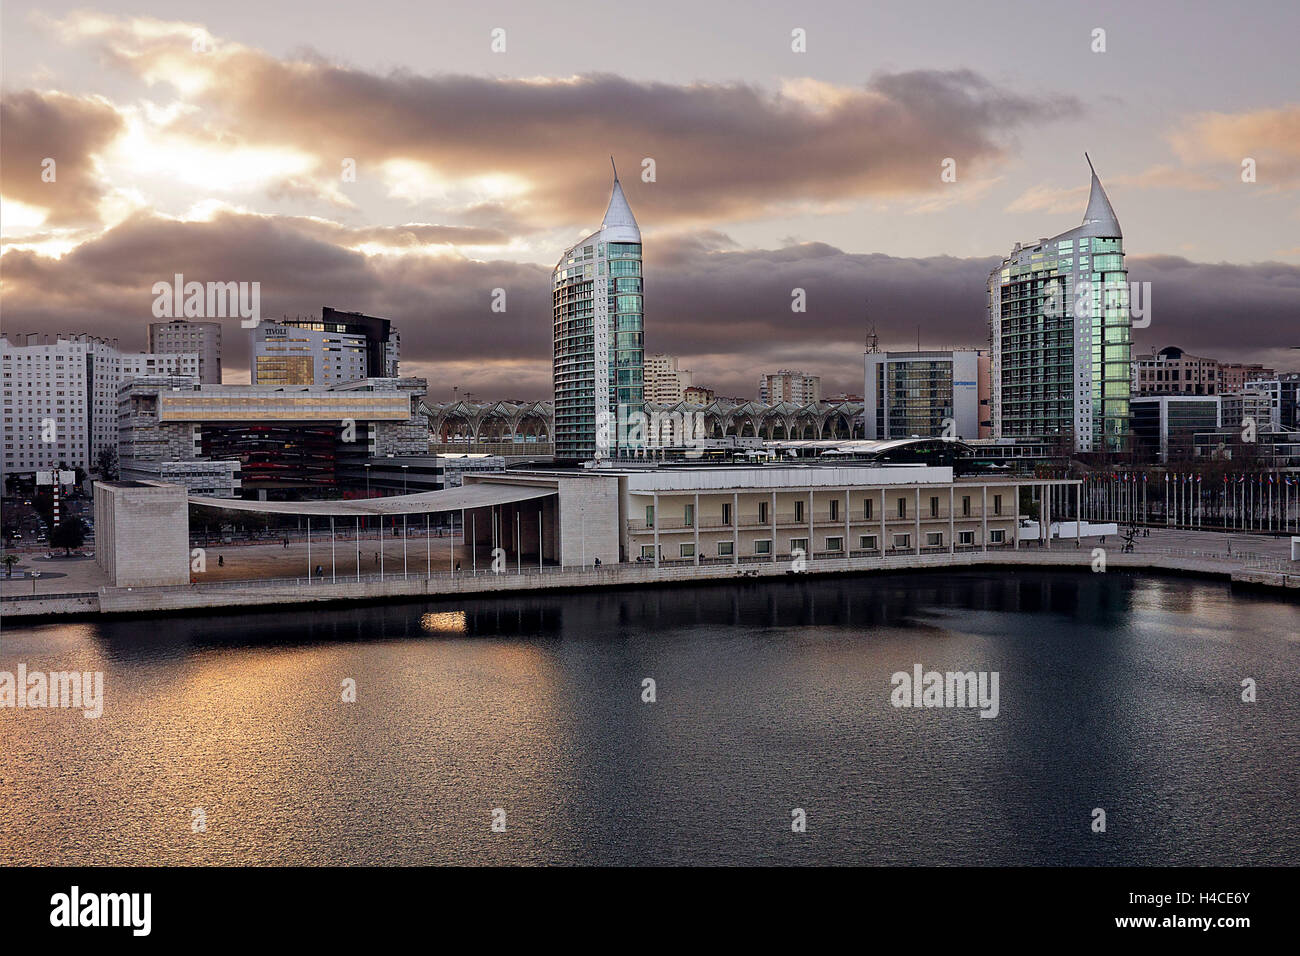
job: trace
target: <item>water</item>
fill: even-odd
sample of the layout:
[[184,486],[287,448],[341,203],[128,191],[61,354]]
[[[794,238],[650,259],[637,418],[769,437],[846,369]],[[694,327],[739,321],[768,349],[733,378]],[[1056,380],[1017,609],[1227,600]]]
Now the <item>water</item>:
[[[1001,572],[820,579],[240,615],[8,627],[0,638],[0,668],[103,670],[107,703],[98,721],[70,711],[0,709],[0,863],[74,864],[647,863],[1200,864],[1294,863],[1299,856],[1300,605],[1183,577]],[[889,704],[891,673],[929,668],[999,671],[1000,716],[982,720],[974,710],[897,710]],[[1242,704],[1240,681],[1258,681],[1259,702]],[[793,808],[807,811],[807,833],[791,833]],[[658,702],[641,703],[642,680],[655,679]],[[1089,830],[1097,806],[1108,813],[1104,835]],[[491,832],[491,811],[506,810],[506,833]],[[340,701],[344,679],[356,680],[357,702]],[[206,814],[206,833],[191,828],[196,807]]]

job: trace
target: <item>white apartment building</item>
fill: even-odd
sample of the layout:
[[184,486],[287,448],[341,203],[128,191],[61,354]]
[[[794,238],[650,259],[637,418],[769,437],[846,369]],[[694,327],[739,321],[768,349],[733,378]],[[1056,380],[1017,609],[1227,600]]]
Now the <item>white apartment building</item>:
[[140,376],[160,374],[198,376],[198,353],[162,355],[120,352],[112,341],[87,335],[60,336],[52,343],[34,341],[39,337],[30,335],[13,342],[6,336],[0,337],[0,399],[3,421],[3,447],[0,451],[0,474],[25,474],[54,467],[61,462],[92,471],[101,448],[117,445],[117,390],[122,383]]
[[647,403],[663,405],[675,405],[685,400],[685,391],[694,384],[693,372],[680,368],[680,360],[678,356],[665,353],[653,353],[646,356],[644,360],[644,396]]
[[148,352],[155,354],[198,353],[199,379],[200,384],[222,384],[222,351],[221,326],[219,322],[176,319],[171,321],[150,323],[148,333]]

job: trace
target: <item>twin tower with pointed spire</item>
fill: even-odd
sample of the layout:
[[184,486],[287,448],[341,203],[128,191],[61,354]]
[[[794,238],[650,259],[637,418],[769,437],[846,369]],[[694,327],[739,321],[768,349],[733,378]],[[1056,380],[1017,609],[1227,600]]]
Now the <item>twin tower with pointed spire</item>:
[[644,318],[641,234],[615,169],[611,196],[600,228],[565,251],[552,273],[553,319],[553,386],[556,459],[584,460],[634,454],[643,440],[643,429],[634,425],[644,414]]
[[988,282],[988,315],[991,349],[991,416],[994,437],[1028,439],[1069,446],[1077,453],[1122,451],[1128,440],[1131,416],[1131,327],[1130,294],[1120,224],[1089,157],[1085,154],[1091,173],[1090,193],[1082,224],[1060,235],[1017,246],[990,274]]

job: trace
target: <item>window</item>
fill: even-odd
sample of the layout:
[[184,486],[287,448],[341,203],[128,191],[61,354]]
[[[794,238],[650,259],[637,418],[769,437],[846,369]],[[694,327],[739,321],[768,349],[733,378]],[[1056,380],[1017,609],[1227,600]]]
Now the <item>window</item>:
[[962,501],[962,515],[965,517],[969,517],[971,513],[971,501],[970,496],[963,496]]
[[898,518],[907,518],[907,502],[906,498],[900,497],[898,500]]
[[790,545],[791,552],[797,551],[802,551],[806,554],[808,550],[808,539],[804,538],[791,538]]
[[873,500],[869,497],[864,500],[864,519],[869,521],[872,517],[873,509]]
[[759,504],[759,522],[766,525],[769,521],[768,512],[768,502],[762,500]]
[[927,546],[938,547],[943,545],[943,536],[942,532],[928,532],[926,536],[926,542]]
[[804,502],[798,499],[795,503],[795,521],[804,521]]
[[733,547],[734,543],[730,541],[718,542],[717,549],[718,556],[729,556],[733,555],[734,551]]
[[643,559],[654,561],[654,545],[643,545],[641,548],[641,555]]
[[646,514],[645,523],[648,528],[654,526],[654,505],[646,505]]
[[877,537],[874,535],[861,535],[859,541],[859,546],[861,550],[875,550],[877,547]]
[[825,550],[828,552],[841,552],[844,550],[843,543],[843,537],[827,537],[825,540]]
[[833,521],[839,519],[839,499],[833,499],[829,502],[830,512],[829,519]]
[[680,544],[680,557],[695,557],[695,547],[693,543],[688,544]]
[[730,526],[732,522],[731,518],[732,510],[732,505],[729,501],[722,504],[722,524],[725,526]]
[[991,543],[1003,543],[1005,540],[1005,532],[1000,529],[994,529],[989,532]]
[[994,496],[994,515],[1002,515],[1002,495],[998,494]]
[[694,527],[694,504],[686,504],[684,510],[684,527]]
[[754,554],[766,555],[771,553],[771,547],[772,543],[770,539],[759,539],[754,542]]
[[910,542],[910,534],[904,533],[898,533],[893,536],[894,549],[906,549],[911,547]]
[[960,531],[958,534],[958,543],[961,545],[972,545],[974,542],[974,531]]
[[930,517],[934,518],[939,516],[939,498],[935,496],[931,496],[929,501],[930,505]]

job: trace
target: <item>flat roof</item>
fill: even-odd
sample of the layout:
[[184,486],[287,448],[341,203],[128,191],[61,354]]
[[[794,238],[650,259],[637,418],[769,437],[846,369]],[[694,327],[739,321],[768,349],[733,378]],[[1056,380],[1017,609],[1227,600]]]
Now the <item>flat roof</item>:
[[269,514],[347,517],[441,513],[519,502],[557,494],[557,487],[501,483],[474,483],[457,488],[415,494],[384,497],[325,501],[281,502],[189,496],[189,504],[223,510]]

